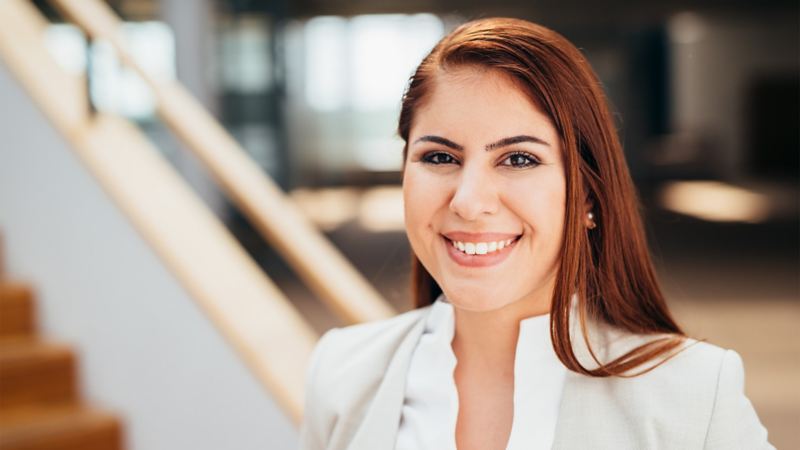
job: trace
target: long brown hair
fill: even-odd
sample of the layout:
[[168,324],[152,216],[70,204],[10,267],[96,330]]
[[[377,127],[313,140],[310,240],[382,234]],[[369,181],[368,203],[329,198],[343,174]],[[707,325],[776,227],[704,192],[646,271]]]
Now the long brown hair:
[[[458,66],[479,66],[494,69],[512,77],[534,102],[551,120],[559,134],[564,152],[566,187],[566,206],[563,246],[551,308],[551,336],[555,352],[566,367],[577,372],[594,376],[627,376],[625,372],[672,352],[681,344],[684,335],[669,313],[652,265],[639,212],[639,204],[605,96],[597,77],[580,51],[561,35],[545,27],[517,19],[491,18],[463,24],[441,40],[423,60],[411,78],[402,100],[398,131],[406,143],[403,154],[407,158],[409,132],[417,109],[425,100],[437,71]],[[667,335],[634,349],[610,362],[600,363],[589,345],[585,317],[634,333]],[[415,307],[430,305],[442,291],[412,251],[412,291]],[[600,366],[592,369],[582,366],[573,350],[569,330],[573,294],[577,300],[581,329],[591,355]],[[590,230],[585,226],[586,203],[591,204],[597,227]],[[636,374],[652,370],[657,364]]]

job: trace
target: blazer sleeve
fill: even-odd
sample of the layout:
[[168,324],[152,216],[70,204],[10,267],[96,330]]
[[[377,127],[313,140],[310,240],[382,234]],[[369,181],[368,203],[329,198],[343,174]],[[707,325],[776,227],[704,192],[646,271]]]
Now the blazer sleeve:
[[300,429],[300,450],[322,450],[326,448],[328,439],[333,426],[334,419],[323,403],[321,376],[325,374],[322,368],[326,357],[330,352],[332,338],[338,329],[331,329],[322,336],[311,353],[310,360],[305,382],[305,391],[304,414]]
[[739,449],[775,449],[767,440],[767,431],[760,421],[751,403],[744,393],[744,370],[741,357],[734,350],[727,350],[723,358],[718,379],[715,400],[706,436],[704,448],[708,450]]

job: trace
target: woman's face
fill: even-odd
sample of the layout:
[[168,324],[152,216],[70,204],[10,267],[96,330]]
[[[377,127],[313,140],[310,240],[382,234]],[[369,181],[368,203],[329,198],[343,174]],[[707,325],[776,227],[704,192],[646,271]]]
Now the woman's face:
[[465,67],[437,73],[433,90],[415,114],[409,137],[403,180],[406,229],[413,251],[456,308],[474,311],[490,311],[518,302],[542,312],[548,312],[561,250],[565,211],[566,187],[562,153],[557,132],[551,122],[510,78],[494,70]]

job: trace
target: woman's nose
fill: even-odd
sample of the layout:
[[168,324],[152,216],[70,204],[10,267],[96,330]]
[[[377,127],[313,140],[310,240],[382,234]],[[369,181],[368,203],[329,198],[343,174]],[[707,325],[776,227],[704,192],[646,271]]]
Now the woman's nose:
[[493,214],[497,212],[499,201],[495,187],[490,175],[485,173],[478,168],[469,169],[465,168],[459,176],[455,190],[449,206],[451,210],[463,219],[469,221],[477,220],[482,214]]

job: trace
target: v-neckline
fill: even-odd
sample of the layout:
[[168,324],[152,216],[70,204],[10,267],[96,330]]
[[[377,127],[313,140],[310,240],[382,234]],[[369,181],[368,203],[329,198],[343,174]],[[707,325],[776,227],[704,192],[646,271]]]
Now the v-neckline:
[[[549,332],[550,314],[545,314],[521,319],[513,365],[513,390],[510,397],[512,411],[511,422],[505,449],[532,448],[549,448],[554,439],[554,434],[563,386],[567,370],[558,359],[553,350]],[[442,295],[433,305],[425,320],[426,324],[421,337],[426,335],[430,338],[425,344],[424,362],[417,360],[416,354],[412,355],[406,379],[414,380],[414,385],[403,387],[407,395],[413,387],[414,402],[423,402],[434,397],[430,384],[447,389],[447,404],[432,404],[425,408],[442,408],[431,417],[446,418],[447,442],[436,442],[437,446],[450,449],[456,449],[457,421],[461,412],[461,399],[455,377],[457,359],[451,345],[455,330],[455,309]],[[526,426],[529,420],[535,420],[535,426]],[[426,364],[424,369],[417,364]],[[420,386],[421,382],[430,386]],[[424,342],[418,339],[420,346]]]

